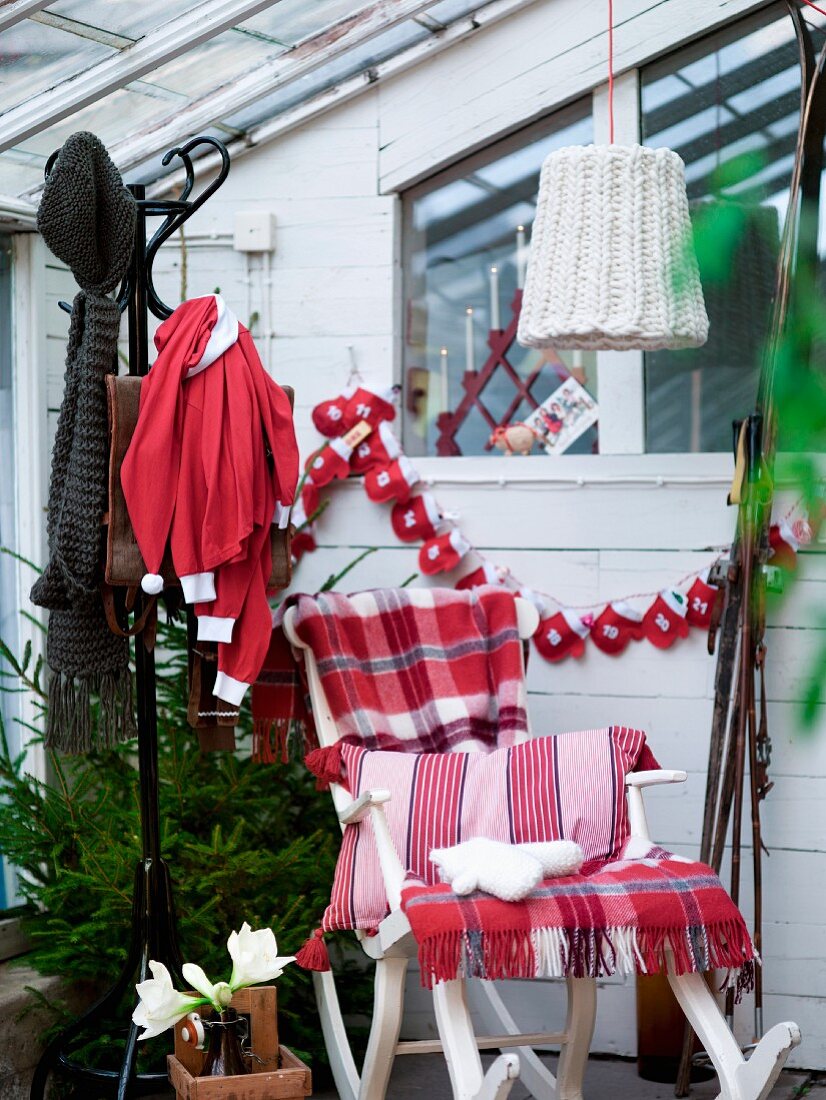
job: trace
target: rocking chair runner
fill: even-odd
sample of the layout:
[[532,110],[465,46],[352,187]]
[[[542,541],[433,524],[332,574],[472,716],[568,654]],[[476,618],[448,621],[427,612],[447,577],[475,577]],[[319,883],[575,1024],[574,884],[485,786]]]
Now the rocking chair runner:
[[[361,1075],[357,1071],[346,1032],[332,971],[313,973],[321,1024],[336,1086],[342,1100],[384,1100],[395,1055],[444,1051],[455,1100],[504,1100],[517,1077],[537,1100],[583,1100],[582,1086],[595,1019],[597,981],[592,977],[567,977],[568,1011],[563,1032],[522,1034],[492,982],[475,979],[436,981],[432,991],[439,1041],[399,1042],[406,972],[418,949],[401,904],[405,870],[393,844],[383,805],[391,799],[389,790],[364,790],[355,801],[344,787],[334,783],[330,789],[343,830],[370,814],[390,912],[378,926],[375,936],[356,931],[365,953],[376,962],[373,1020]],[[701,973],[669,974],[669,981],[682,1008],[714,1064],[720,1083],[720,1100],[764,1100],[777,1079],[789,1053],[801,1038],[795,1023],[779,1023],[767,1033],[746,1061]],[[284,633],[304,658],[317,733],[321,747],[335,746],[340,736],[327,699],[315,654],[296,631],[296,608],[289,608],[284,617]],[[685,781],[685,772],[661,770],[629,773],[625,782],[631,838],[650,841],[642,795],[645,786]],[[515,599],[519,636],[527,640],[537,628],[538,615],[531,603]],[[560,1058],[556,1080],[533,1050],[534,1046],[560,1045]],[[501,1053],[485,1074],[479,1050],[500,1049]],[[476,1037],[471,1018],[470,1003],[491,1035]]]

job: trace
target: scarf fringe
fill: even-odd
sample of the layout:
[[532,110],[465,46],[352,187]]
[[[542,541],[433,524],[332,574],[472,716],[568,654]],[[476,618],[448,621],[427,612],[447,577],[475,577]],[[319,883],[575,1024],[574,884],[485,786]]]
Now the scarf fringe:
[[[111,748],[135,737],[137,733],[134,722],[132,678],[129,667],[79,678],[52,671],[49,684],[49,701],[45,744],[47,748],[73,754]],[[93,721],[92,696],[98,697],[97,724]]]
[[264,764],[288,763],[291,758],[301,758],[315,747],[308,724],[303,719],[266,717],[255,719],[253,725],[252,759],[257,763]]
[[431,989],[436,982],[469,977],[488,979],[554,977],[605,977],[615,975],[649,974],[672,969],[677,975],[719,969],[728,971],[724,986],[734,988],[737,1001],[754,987],[754,970],[760,961],[744,922],[731,920],[707,926],[667,927],[644,929],[617,927],[603,929],[559,928],[497,930],[493,931],[455,930],[428,935],[419,945],[419,959],[423,986]]

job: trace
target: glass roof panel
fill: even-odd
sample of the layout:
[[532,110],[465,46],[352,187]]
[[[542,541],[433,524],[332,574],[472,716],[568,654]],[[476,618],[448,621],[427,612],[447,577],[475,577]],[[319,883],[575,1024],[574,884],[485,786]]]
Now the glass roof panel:
[[137,39],[161,24],[196,6],[196,0],[108,0],[58,0],[45,10],[51,14],[73,19],[91,26],[130,38]]
[[115,52],[112,48],[54,27],[41,24],[31,20],[24,20],[0,34],[0,111],[5,110],[37,93],[111,55]]
[[[60,122],[48,125],[48,103],[43,112],[43,129],[0,156],[0,191],[24,195],[40,186],[45,159],[72,132],[82,128],[95,131],[108,146],[118,145],[127,158],[131,139],[162,120],[176,120],[192,100],[203,98],[326,29],[369,6],[369,0],[277,0],[266,10],[210,40],[203,42]],[[175,17],[196,18],[205,0],[54,0],[40,13],[0,34],[0,113],[98,64]],[[396,25],[306,75],[272,91],[269,95],[199,129],[226,138],[236,136],[335,85],[369,69],[478,8],[481,0],[438,0],[421,16]],[[128,179],[149,182],[160,175],[160,149],[126,174]]]
[[43,179],[43,165],[38,159],[30,158],[19,149],[13,148],[0,155],[0,194],[15,196],[39,185]]
[[22,142],[21,148],[30,153],[40,155],[45,160],[53,150],[57,149],[70,134],[79,130],[88,130],[96,134],[107,147],[124,136],[125,132],[145,125],[160,113],[167,115],[170,107],[169,101],[160,103],[157,98],[143,94],[134,85],[112,93],[86,108]]
[[226,125],[237,130],[244,131],[310,98],[350,77],[362,72],[430,35],[430,31],[413,20],[408,20],[375,37],[370,41],[349,51],[341,57],[327,63],[314,72],[279,89],[238,112],[221,120]]
[[273,42],[259,39],[235,28],[217,36],[155,70],[145,79],[152,84],[193,98],[230,81],[234,77],[243,75],[263,62],[284,52],[284,47]]
[[313,0],[312,4],[304,0],[280,0],[277,4],[243,23],[243,27],[269,36],[276,40],[288,45],[293,45],[302,40],[315,34],[334,23],[349,16],[359,5],[352,0]]

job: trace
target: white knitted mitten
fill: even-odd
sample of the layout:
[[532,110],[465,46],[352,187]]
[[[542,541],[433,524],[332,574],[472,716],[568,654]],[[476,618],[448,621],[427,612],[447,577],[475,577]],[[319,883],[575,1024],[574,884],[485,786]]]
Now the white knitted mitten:
[[578,873],[584,861],[584,852],[578,844],[569,840],[555,840],[557,841],[522,843],[515,847],[519,850],[525,852],[538,861],[541,867],[544,878],[559,877]]
[[538,860],[518,847],[485,838],[474,838],[452,847],[432,850],[429,858],[439,869],[442,881],[450,884],[454,893],[464,896],[478,890],[488,893],[504,901],[518,901],[528,895],[542,879],[542,868]]

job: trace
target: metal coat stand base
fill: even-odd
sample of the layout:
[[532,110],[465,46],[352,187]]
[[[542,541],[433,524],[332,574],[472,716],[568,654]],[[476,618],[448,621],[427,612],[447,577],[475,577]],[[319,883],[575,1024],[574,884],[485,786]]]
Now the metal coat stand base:
[[[80,1039],[90,1039],[99,1023],[117,1021],[129,990],[149,976],[149,959],[164,963],[180,988],[182,981],[172,883],[169,868],[161,857],[155,664],[153,651],[145,646],[143,634],[135,638],[135,655],[142,854],[135,871],[130,942],[121,972],[113,986],[76,1021],[61,1031],[47,1047],[36,1068],[30,1092],[30,1100],[44,1100],[50,1074],[55,1073],[76,1085],[79,1100],[110,1096],[120,1100],[157,1093],[167,1086],[167,1073],[135,1073],[138,1027],[130,1020],[120,1068],[102,1069],[81,1065],[71,1057]],[[166,153],[162,161],[165,166],[177,155],[187,168],[187,179],[179,197],[173,200],[147,200],[144,185],[130,185],[138,207],[132,263],[117,298],[122,312],[127,311],[129,339],[129,374],[144,376],[149,368],[148,312],[163,320],[173,312],[157,295],[152,281],[152,264],[160,247],[223,183],[231,166],[225,146],[214,138],[200,137]],[[216,149],[222,157],[221,171],[195,200],[189,200],[195,181],[191,151],[200,144]],[[163,216],[165,220],[147,242],[147,217]],[[135,610],[136,618],[143,610],[143,597],[137,598]],[[47,175],[55,158],[54,153],[46,166]],[[61,302],[61,307],[71,313],[71,307]]]

